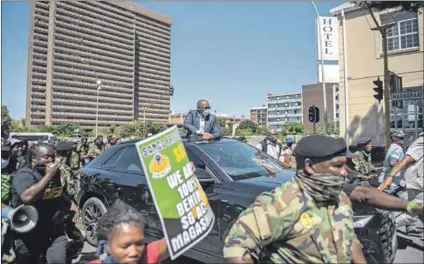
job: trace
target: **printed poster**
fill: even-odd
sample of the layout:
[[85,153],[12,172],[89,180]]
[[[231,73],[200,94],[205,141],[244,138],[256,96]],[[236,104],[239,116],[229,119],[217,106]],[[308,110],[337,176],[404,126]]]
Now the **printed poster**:
[[214,224],[215,217],[207,199],[207,197],[195,175],[189,165],[189,160],[177,127],[174,126],[158,134],[141,141],[136,144],[138,152],[146,177],[162,226],[167,243],[171,260],[174,260],[207,236]]

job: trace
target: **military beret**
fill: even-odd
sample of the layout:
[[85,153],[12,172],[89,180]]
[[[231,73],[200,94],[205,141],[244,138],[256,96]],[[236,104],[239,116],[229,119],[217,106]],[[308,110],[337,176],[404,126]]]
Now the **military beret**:
[[359,138],[356,142],[356,145],[365,145],[369,143],[370,141],[371,143],[371,138],[367,137],[363,137]]
[[332,157],[338,155],[343,156],[346,154],[347,146],[345,140],[342,138],[334,138],[326,136],[318,135],[311,135],[313,136],[308,136],[301,139],[298,143],[294,150],[295,156],[300,156],[306,158],[316,159],[320,159]]
[[72,149],[74,144],[74,142],[58,142],[55,148],[58,151],[67,151]]

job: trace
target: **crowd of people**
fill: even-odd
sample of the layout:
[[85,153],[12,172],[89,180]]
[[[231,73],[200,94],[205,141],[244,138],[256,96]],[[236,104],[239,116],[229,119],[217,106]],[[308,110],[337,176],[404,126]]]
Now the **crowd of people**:
[[[36,143],[14,139],[2,138],[2,166],[1,181],[2,223],[9,228],[2,228],[2,260],[20,263],[69,263],[79,256],[83,247],[84,239],[82,232],[77,228],[76,224],[81,221],[75,199],[78,189],[80,170],[110,146],[121,143],[119,139],[109,136],[105,145],[103,136],[98,136],[90,143],[86,137],[82,138],[80,142],[60,141],[55,144],[51,144],[40,142]],[[39,216],[36,227],[29,232],[25,233],[14,232],[10,227],[7,217],[9,211],[24,204],[31,205],[37,210]]]
[[[423,132],[404,153],[403,140],[405,136],[400,130],[391,132],[392,145],[387,152],[383,167],[377,168],[371,164],[371,138],[362,138],[357,142],[358,151],[350,155],[344,139],[317,135],[304,137],[297,143],[290,139],[283,143],[277,140],[275,129],[269,129],[266,138],[256,146],[294,171],[293,179],[271,191],[259,195],[253,204],[242,212],[231,228],[225,240],[223,255],[230,263],[252,263],[256,260],[278,263],[319,262],[330,263],[366,263],[361,245],[354,232],[352,202],[364,203],[376,208],[397,212],[410,234],[418,232],[414,227],[418,218],[423,219],[424,210],[422,205],[423,177]],[[2,239],[2,259],[19,263],[69,263],[80,255],[85,238],[76,225],[79,210],[75,200],[80,177],[80,169],[88,164],[105,149],[120,142],[118,138],[108,137],[105,145],[101,135],[91,142],[84,138],[79,142],[58,142],[55,147],[42,143],[34,145],[12,139],[2,140],[2,224],[8,224],[7,212],[24,204],[35,207],[39,215],[38,223],[34,229],[26,233],[19,233],[9,228]],[[157,263],[169,257],[165,238],[146,244],[144,237],[144,222],[142,214],[129,205],[117,200],[100,220],[96,229],[99,259],[89,263]],[[199,100],[196,110],[190,111],[184,122],[184,126],[192,136],[197,136],[204,141],[220,138],[219,126],[215,116],[209,113],[211,108],[207,100]],[[370,179],[376,179],[374,185]]]

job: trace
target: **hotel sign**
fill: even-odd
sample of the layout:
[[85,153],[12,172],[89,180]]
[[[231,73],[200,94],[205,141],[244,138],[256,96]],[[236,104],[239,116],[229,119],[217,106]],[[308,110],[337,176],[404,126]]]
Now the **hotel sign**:
[[423,99],[424,97],[423,91],[411,91],[411,92],[393,93],[391,96],[391,100],[395,101],[398,100],[410,100],[419,99]]
[[321,60],[321,55],[320,50],[322,46],[323,49],[323,60],[330,61],[339,61],[338,42],[338,25],[336,17],[318,17],[317,22],[318,50],[318,60]]

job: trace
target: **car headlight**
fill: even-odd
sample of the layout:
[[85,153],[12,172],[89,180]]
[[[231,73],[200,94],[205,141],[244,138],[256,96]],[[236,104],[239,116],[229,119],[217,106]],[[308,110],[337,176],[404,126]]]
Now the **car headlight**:
[[354,228],[362,228],[366,226],[371,220],[374,216],[372,215],[370,216],[355,216],[353,220],[353,224]]

